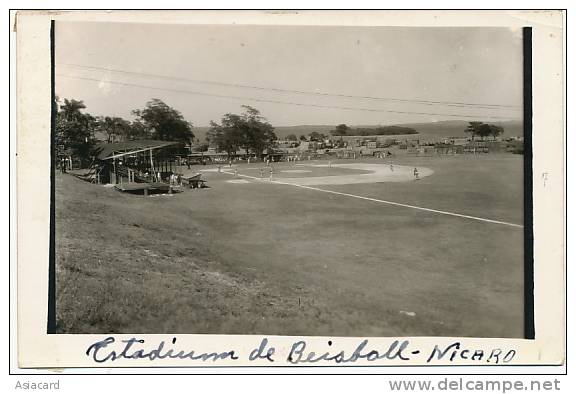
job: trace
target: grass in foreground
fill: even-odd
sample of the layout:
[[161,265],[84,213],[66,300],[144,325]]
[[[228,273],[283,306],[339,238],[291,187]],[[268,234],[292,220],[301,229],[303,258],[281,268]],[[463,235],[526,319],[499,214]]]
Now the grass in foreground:
[[[118,332],[151,333],[197,333],[372,336],[433,335],[522,337],[523,270],[521,230],[351,199],[282,185],[226,183],[230,175],[207,173],[210,189],[189,191],[173,196],[143,197],[120,193],[110,188],[88,184],[73,177],[59,174],[56,181],[57,230],[57,320],[59,332],[74,333]],[[441,209],[492,218],[521,220],[521,159],[486,158],[473,163],[460,158],[435,160],[422,159],[436,174],[422,181],[412,183],[335,186],[331,189]]]

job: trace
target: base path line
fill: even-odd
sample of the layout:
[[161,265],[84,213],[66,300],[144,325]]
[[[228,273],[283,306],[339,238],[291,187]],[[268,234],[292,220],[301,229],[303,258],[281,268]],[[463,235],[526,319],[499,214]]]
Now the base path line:
[[[456,213],[417,206],[384,200],[335,191],[308,186],[272,180],[273,181],[266,181],[267,178],[261,178],[240,174],[238,176],[265,182],[291,186],[328,193],[360,199],[368,201],[377,202],[397,206],[435,213],[468,219],[490,223],[504,225],[519,228],[524,228],[523,225],[478,217]],[[233,176],[234,174],[223,170],[222,172]]]

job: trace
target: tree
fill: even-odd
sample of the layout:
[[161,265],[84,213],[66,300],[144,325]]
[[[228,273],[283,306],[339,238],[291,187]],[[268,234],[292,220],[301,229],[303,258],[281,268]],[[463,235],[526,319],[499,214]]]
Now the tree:
[[291,141],[298,141],[298,139],[296,135],[294,134],[289,134],[286,138],[286,140]]
[[134,110],[133,113],[150,133],[153,139],[184,142],[189,144],[194,136],[191,123],[185,120],[180,112],[172,108],[159,99],[153,99],[147,103],[145,108],[141,110]]
[[504,128],[500,126],[491,124],[489,125],[490,129],[490,135],[493,136],[494,140],[500,135],[504,133]]
[[[86,107],[82,100],[77,100],[73,99],[69,100],[64,98],[64,104],[60,106],[60,114],[66,121],[70,122],[74,121],[78,121],[82,119],[84,115],[80,110],[85,109]],[[56,99],[59,101],[59,98]]]
[[319,133],[315,131],[312,132],[308,134],[311,141],[322,141],[327,137],[323,134]]
[[196,151],[200,152],[204,152],[208,151],[209,147],[209,144],[206,142],[202,142],[200,143],[199,143],[195,146],[196,150]]
[[113,142],[119,140],[123,141],[132,139],[131,136],[131,123],[128,121],[119,117],[97,117],[97,128],[106,134],[108,143]]
[[469,122],[469,124],[465,131],[472,134],[472,140],[474,140],[474,136],[480,136],[483,140],[489,136],[493,136],[494,140],[495,140],[497,136],[501,135],[504,131],[503,127],[496,125],[492,124],[488,124],[481,122]]
[[277,138],[270,123],[263,117],[257,109],[249,106],[241,106],[245,110],[243,114],[239,115],[235,114],[225,114],[222,118],[220,124],[213,121],[210,122],[211,128],[207,134],[208,141],[219,149],[227,152],[229,156],[233,156],[239,148],[245,149],[247,154],[251,151],[257,155],[261,155],[265,149],[271,149]]
[[495,140],[497,138],[496,137],[502,133],[503,133],[503,128],[500,128],[502,127],[491,124],[482,124],[478,129],[478,134],[482,139],[483,141],[486,137],[493,136]]
[[126,139],[128,140],[132,140],[145,139],[150,138],[150,133],[146,126],[139,120],[134,120],[130,125],[129,129],[127,130]]
[[82,165],[89,163],[93,147],[95,143],[94,132],[96,124],[96,119],[89,114],[81,111],[86,108],[82,100],[64,99],[64,104],[60,105],[56,113],[55,132],[56,152],[57,156],[65,156],[72,155],[79,159]]
[[273,126],[262,116],[258,110],[250,106],[242,105],[245,111],[241,116],[244,126],[244,130],[242,147],[246,150],[246,153],[252,152],[258,155],[262,154],[264,150],[268,150],[272,148],[277,138],[273,130],[274,130]]
[[470,121],[465,131],[466,133],[470,133],[472,139],[473,141],[476,135],[480,135],[480,128],[483,123],[484,122],[473,121],[471,123]]
[[299,140],[302,141],[306,141],[307,139],[305,135],[300,135]]
[[241,144],[241,131],[237,129],[234,125],[239,122],[238,115],[227,114],[222,117],[221,124],[211,121],[210,124],[211,127],[207,133],[206,138],[210,145],[215,146],[218,150],[226,152],[230,156],[234,156]]
[[478,128],[477,133],[482,139],[483,140],[491,134],[491,128],[489,124],[482,123]]
[[336,126],[335,129],[330,132],[333,136],[345,136],[350,128],[345,124],[340,124]]

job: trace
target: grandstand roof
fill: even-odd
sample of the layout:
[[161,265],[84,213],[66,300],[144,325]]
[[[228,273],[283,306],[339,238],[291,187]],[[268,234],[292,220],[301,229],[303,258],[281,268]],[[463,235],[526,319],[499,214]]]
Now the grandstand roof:
[[128,141],[115,143],[103,143],[96,146],[97,153],[97,158],[100,160],[106,160],[125,156],[144,151],[162,148],[167,146],[179,144],[179,142],[171,141],[149,140],[136,140],[132,141]]

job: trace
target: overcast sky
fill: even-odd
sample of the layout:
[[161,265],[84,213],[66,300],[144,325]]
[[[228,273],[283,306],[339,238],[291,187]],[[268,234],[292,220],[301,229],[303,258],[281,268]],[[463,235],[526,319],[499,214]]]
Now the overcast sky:
[[[487,116],[522,119],[519,109],[466,107],[306,94],[232,86],[243,85],[265,88],[399,99],[514,106],[522,106],[522,43],[520,31],[501,28],[327,27],[205,26],[108,23],[56,22],[56,93],[59,97],[83,100],[91,114],[133,118],[131,110],[144,107],[151,98],[159,98],[178,110],[196,126],[203,126],[229,112],[240,113],[242,104],[254,106],[276,126],[311,124],[339,124],[360,125],[420,122],[454,119],[497,121]],[[434,115],[346,110],[341,107],[403,112],[429,113]],[[142,75],[86,68],[84,66],[147,74]],[[254,101],[250,99],[299,103],[295,105]],[[214,81],[223,85],[180,80]],[[174,77],[182,79],[165,79],[153,75]]]

